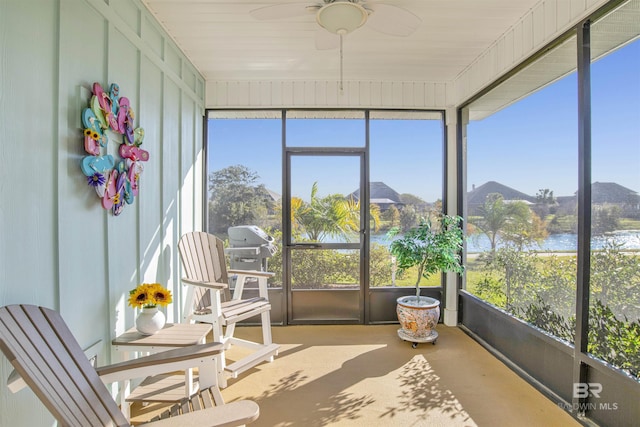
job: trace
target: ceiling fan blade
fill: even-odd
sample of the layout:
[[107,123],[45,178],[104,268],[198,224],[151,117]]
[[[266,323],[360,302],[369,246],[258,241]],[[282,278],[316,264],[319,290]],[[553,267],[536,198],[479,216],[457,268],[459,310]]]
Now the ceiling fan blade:
[[396,36],[408,36],[417,30],[422,22],[420,18],[411,12],[400,7],[388,4],[374,3],[367,3],[367,8],[373,11],[368,18],[366,25],[379,32]]
[[340,43],[340,36],[339,36],[328,31],[323,28],[319,28],[315,34],[315,45],[318,50],[326,50],[335,49],[339,47]]
[[260,20],[269,20],[302,16],[308,15],[316,13],[318,7],[315,5],[311,5],[303,3],[285,3],[281,4],[271,5],[252,10],[248,13],[255,19]]

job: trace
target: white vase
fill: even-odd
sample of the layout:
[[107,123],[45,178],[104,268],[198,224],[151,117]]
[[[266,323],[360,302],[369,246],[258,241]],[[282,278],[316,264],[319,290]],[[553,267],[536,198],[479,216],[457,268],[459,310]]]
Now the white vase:
[[156,333],[163,328],[166,322],[166,318],[163,312],[158,310],[158,307],[143,307],[136,318],[135,323],[136,329],[142,334],[147,335],[151,335]]

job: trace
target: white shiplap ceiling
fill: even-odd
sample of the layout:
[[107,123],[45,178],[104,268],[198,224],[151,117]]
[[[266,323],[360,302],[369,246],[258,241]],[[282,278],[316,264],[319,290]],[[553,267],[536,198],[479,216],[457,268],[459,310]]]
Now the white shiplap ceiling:
[[[270,5],[288,3],[293,5],[318,3],[317,1],[285,0],[262,1],[248,0],[142,0],[185,54],[208,81],[222,80],[228,81],[305,80],[336,81],[339,75],[339,50],[318,50],[315,46],[316,31],[320,28],[313,15],[262,21],[253,18],[250,14],[252,10]],[[536,4],[540,0],[370,0],[368,4],[382,3],[402,7],[419,17],[423,23],[412,35],[405,37],[385,35],[365,25],[346,37],[344,43],[344,78],[349,80],[450,82],[454,79]]]

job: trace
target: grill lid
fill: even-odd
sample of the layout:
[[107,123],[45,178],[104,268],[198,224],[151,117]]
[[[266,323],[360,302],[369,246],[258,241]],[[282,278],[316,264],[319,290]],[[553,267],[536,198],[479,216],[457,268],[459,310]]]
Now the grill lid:
[[228,227],[229,242],[231,247],[251,247],[267,245],[271,245],[274,241],[273,237],[269,235],[257,226],[253,225],[244,225],[240,226]]

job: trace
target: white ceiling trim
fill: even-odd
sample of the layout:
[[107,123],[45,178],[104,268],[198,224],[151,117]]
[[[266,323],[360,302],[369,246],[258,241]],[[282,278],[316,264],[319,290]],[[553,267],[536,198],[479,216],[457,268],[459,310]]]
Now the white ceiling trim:
[[446,102],[450,84],[442,83],[416,82],[345,81],[343,90],[339,90],[339,83],[335,81],[208,81],[206,89],[206,104],[208,108],[380,108],[429,109],[441,109]]

